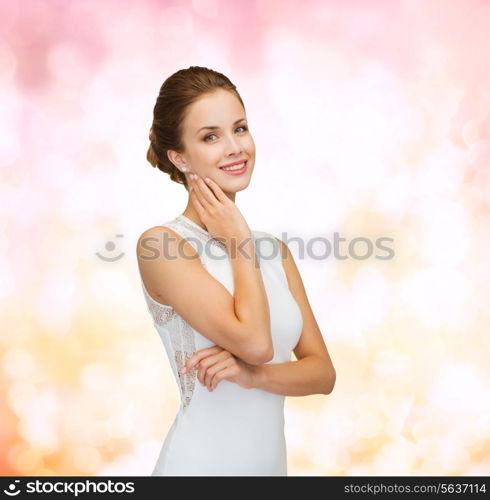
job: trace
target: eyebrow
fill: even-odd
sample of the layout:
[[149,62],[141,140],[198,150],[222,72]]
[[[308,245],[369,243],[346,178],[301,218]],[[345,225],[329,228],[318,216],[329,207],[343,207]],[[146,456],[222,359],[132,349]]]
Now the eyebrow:
[[[206,129],[213,130],[221,128],[217,126],[203,126],[205,127],[201,127],[196,133],[197,135],[201,130]],[[242,121],[246,120],[245,118],[241,118],[237,120],[232,124],[235,125]]]

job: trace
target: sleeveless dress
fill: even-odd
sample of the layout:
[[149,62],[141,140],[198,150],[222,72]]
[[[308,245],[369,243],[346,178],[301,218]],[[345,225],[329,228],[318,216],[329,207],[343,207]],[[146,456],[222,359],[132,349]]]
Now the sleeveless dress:
[[[159,303],[150,296],[141,280],[144,296],[155,327],[163,343],[181,394],[180,408],[165,439],[151,476],[287,476],[287,454],[284,430],[284,396],[256,388],[246,389],[231,381],[221,380],[212,392],[199,383],[196,368],[185,374],[179,373],[185,362],[194,352],[216,344],[194,329],[170,306]],[[303,322],[301,312],[289,289],[286,275],[282,263],[279,244],[271,234],[261,231],[251,231],[269,304],[274,357],[269,363],[282,363],[291,361],[291,354],[300,338]],[[203,267],[233,295],[234,289],[232,268],[226,247],[193,221],[182,214],[163,224],[187,240],[199,254]]]

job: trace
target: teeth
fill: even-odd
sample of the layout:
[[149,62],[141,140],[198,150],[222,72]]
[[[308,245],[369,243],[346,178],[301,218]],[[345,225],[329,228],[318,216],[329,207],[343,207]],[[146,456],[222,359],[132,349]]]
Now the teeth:
[[243,168],[245,164],[245,162],[242,163],[238,165],[232,166],[233,167],[222,168],[222,170],[227,170],[225,171],[232,170],[237,170]]

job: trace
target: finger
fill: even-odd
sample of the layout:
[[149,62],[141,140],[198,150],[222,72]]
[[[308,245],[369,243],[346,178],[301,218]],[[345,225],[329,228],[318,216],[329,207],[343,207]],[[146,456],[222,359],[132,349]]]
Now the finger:
[[215,364],[206,370],[206,373],[204,377],[204,386],[205,384],[210,391],[212,387],[212,382],[215,378],[217,373],[221,371],[230,366],[230,359],[226,359]]
[[198,378],[200,383],[203,385],[206,385],[205,378],[208,371],[211,368],[217,363],[221,362],[226,359],[229,359],[226,355],[226,351],[217,354],[211,355],[200,361],[199,366]]
[[204,367],[202,379],[204,385],[209,385],[207,382],[207,377],[210,376],[212,377],[216,371],[216,366],[220,365],[230,359],[228,351],[224,351],[217,354],[210,356],[200,363]]
[[215,389],[218,383],[222,380],[224,380],[233,375],[233,364],[225,366],[222,370],[221,370],[214,375],[210,383],[211,385],[211,391]]
[[227,367],[228,360],[224,360],[214,365],[207,370],[205,375],[204,378],[204,385],[208,388],[206,389],[211,390],[211,385],[212,381],[216,376],[217,372],[218,373]]
[[206,357],[202,356],[205,354],[198,351],[200,355],[193,354],[187,361],[183,369],[183,373],[190,370],[199,363],[199,358],[201,366],[207,368],[217,362],[220,361],[231,358],[234,358],[233,354],[219,346],[214,347],[205,349],[206,353]]
[[225,350],[219,346],[211,346],[213,347],[206,348],[199,350],[194,353],[186,360],[185,365],[182,371],[182,373],[189,371],[201,360],[211,355],[216,353],[220,353]]
[[208,355],[199,351],[196,351],[185,361],[184,366],[181,371],[181,373],[185,373],[190,371],[198,365],[201,361],[203,359]]
[[206,204],[205,206],[211,207],[216,205],[220,202],[216,197],[213,192],[199,175],[195,181],[196,187],[198,191],[202,196],[203,200],[201,203]]
[[221,346],[215,345],[209,347],[197,350],[195,352],[191,358],[188,358],[191,360],[198,352],[199,354],[200,355],[210,355],[210,354],[222,352],[224,350]]
[[189,193],[190,198],[195,207],[197,212],[201,216],[205,214],[207,205],[203,197],[195,180],[191,180],[191,185],[193,188]]
[[206,373],[207,369],[213,364],[212,359],[208,358],[204,360],[200,361],[198,365],[196,367],[198,370],[197,374],[197,378],[201,385],[205,385],[204,380]]
[[196,193],[195,183],[194,183],[190,186],[193,188],[189,193],[189,198],[200,218],[202,219],[206,212],[204,207],[201,202],[200,202],[197,194]]
[[203,378],[205,374],[205,368],[200,365],[199,365],[197,374],[197,378],[199,382],[203,387],[204,385],[204,383]]
[[218,184],[212,179],[209,176],[205,178],[205,181],[207,185],[212,191],[218,200],[224,204],[228,202],[230,200],[229,199],[224,193]]

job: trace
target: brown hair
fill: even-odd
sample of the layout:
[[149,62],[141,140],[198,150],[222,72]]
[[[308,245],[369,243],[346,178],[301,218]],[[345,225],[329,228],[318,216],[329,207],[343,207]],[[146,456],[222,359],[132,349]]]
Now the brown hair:
[[182,125],[187,107],[196,101],[206,93],[210,93],[220,88],[232,92],[238,99],[245,110],[245,107],[236,87],[225,75],[205,67],[191,66],[186,69],[179,70],[166,79],[162,85],[153,112],[153,121],[149,133],[150,144],[147,154],[147,159],[152,166],[170,175],[172,181],[182,184],[187,188],[186,176],[170,161],[167,155],[168,150],[183,152],[184,148],[182,137]]

